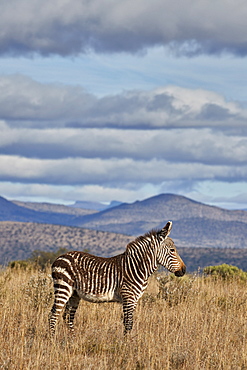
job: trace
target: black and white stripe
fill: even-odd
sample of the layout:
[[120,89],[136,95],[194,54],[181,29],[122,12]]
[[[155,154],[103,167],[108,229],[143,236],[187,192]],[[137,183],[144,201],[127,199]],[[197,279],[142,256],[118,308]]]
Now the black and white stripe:
[[178,276],[183,276],[186,270],[185,264],[180,257],[172,240],[168,236],[172,227],[172,222],[168,222],[162,230],[158,231],[154,231],[139,237],[134,241],[129,243],[124,253],[110,258],[104,258],[95,256],[87,253],[76,251],[67,253],[57,258],[52,266],[52,275],[54,283],[55,300],[50,313],[49,322],[51,334],[54,335],[56,323],[61,311],[65,308],[63,316],[66,323],[73,333],[74,328],[73,325],[75,313],[81,299],[93,302],[120,302],[123,306],[125,332],[132,330],[133,320],[133,312],[139,299],[147,286],[148,277],[157,269],[159,263]]

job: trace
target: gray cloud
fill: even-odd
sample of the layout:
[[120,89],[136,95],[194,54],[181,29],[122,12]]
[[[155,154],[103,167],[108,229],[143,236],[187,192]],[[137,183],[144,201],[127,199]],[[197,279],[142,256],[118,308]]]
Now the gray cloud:
[[202,90],[192,90],[180,88],[173,86],[161,88],[149,91],[128,91],[118,95],[98,98],[84,91],[81,87],[77,87],[53,84],[42,84],[23,76],[1,76],[0,81],[0,119],[6,120],[12,127],[17,126],[22,122],[22,127],[51,128],[49,127],[92,128],[126,128],[137,129],[188,128],[209,127],[232,130],[232,126],[246,128],[246,110],[234,102],[226,102],[223,97],[213,92]]
[[187,181],[189,177],[195,181],[199,181],[208,179],[226,181],[245,181],[247,174],[247,166],[234,166],[205,165],[201,163],[172,163],[166,160],[157,160],[153,158],[146,161],[136,161],[133,159],[113,159],[105,160],[98,158],[91,159],[79,158],[68,158],[60,160],[46,160],[22,158],[17,158],[14,156],[2,156],[0,164],[0,181],[15,181],[25,183],[31,183],[69,185],[81,185],[98,184],[115,187],[130,183],[137,184],[151,183],[156,185],[166,181]]
[[74,120],[81,119],[83,114],[95,104],[96,98],[86,92],[80,87],[73,87],[56,84],[41,84],[27,77],[19,75],[13,75],[11,76],[0,76],[0,106],[1,118],[6,119],[11,121],[22,120],[24,125],[24,121],[41,122],[42,128],[45,119],[48,125],[55,124],[58,120],[60,125],[69,120]]
[[85,158],[89,159],[98,158],[105,160],[129,158],[138,161],[149,161],[151,157],[160,160],[165,159],[173,163],[201,163],[207,165],[245,165],[247,156],[247,138],[240,136],[228,136],[223,133],[215,132],[210,129],[196,129],[152,130],[98,129],[47,129],[45,130],[33,129],[10,128],[6,125],[0,124],[1,133],[0,146],[1,154],[29,158],[60,160],[68,158]]
[[178,0],[155,0],[151,2],[147,0],[116,2],[108,0],[98,0],[89,2],[85,0],[72,0],[64,2],[56,0],[49,3],[38,0],[15,0],[1,2],[0,9],[1,14],[0,35],[0,54],[5,55],[22,55],[38,53],[44,55],[57,54],[65,56],[73,55],[93,49],[99,52],[120,52],[124,51],[134,53],[155,45],[163,45],[168,46],[177,53],[188,55],[192,55],[200,53],[215,54],[225,51],[243,56],[247,54],[247,34],[246,30],[247,4],[240,0],[232,1],[200,2],[185,0],[182,3]]

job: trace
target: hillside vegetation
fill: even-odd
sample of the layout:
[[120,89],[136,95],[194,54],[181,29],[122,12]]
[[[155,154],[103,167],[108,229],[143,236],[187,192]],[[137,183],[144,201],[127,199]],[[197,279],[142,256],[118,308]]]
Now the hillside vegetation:
[[63,248],[71,250],[87,250],[95,254],[102,256],[108,256],[120,253],[124,250],[126,246],[134,237],[124,235],[93,230],[89,230],[77,227],[71,227],[58,225],[34,223],[12,222],[0,222],[0,264],[6,264],[10,261],[15,260],[20,260],[29,258],[34,250],[51,251],[55,251],[58,249]]
[[186,264],[188,272],[193,272],[198,270],[198,269],[202,271],[205,266],[212,265],[216,265],[227,264],[234,265],[246,271],[247,271],[247,249],[221,248],[183,248],[179,247],[179,252]]
[[167,279],[164,275],[152,277],[147,291],[138,303],[134,318],[134,325],[131,334],[123,337],[122,306],[114,303],[96,304],[81,302],[75,320],[76,335],[74,339],[70,338],[66,329],[60,320],[55,341],[51,343],[48,332],[48,322],[47,318],[53,302],[53,293],[49,272],[28,271],[4,269],[0,274],[0,328],[1,332],[0,347],[0,368],[11,370],[22,369],[65,370],[84,370],[88,369],[111,370],[121,369],[132,370],[173,370],[177,369],[192,370],[220,370],[247,369],[247,296],[246,283],[238,279],[224,280],[213,277],[186,276],[182,278]]

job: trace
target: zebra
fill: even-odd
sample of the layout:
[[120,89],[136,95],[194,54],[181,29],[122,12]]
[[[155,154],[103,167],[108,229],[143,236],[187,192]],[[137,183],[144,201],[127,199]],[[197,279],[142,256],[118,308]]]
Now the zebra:
[[128,244],[124,253],[108,258],[99,257],[85,252],[75,251],[69,252],[58,257],[52,265],[52,276],[54,284],[54,302],[49,317],[49,325],[51,337],[54,337],[56,324],[59,316],[64,308],[63,318],[69,329],[72,335],[74,335],[74,319],[77,308],[81,299],[91,302],[97,303],[104,302],[118,302],[122,304],[123,310],[123,314],[124,334],[131,331],[133,324],[133,314],[138,301],[147,287],[148,279],[157,268],[158,264],[162,265],[177,276],[183,276],[186,271],[186,267],[178,253],[174,243],[171,238],[168,238],[172,227],[172,223],[170,220],[160,231],[152,231],[136,238],[136,239]]

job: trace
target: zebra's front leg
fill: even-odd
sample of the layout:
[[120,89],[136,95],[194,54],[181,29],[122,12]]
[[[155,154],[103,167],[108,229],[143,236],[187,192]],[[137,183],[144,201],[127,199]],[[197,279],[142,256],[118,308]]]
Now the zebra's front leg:
[[131,330],[133,326],[133,317],[134,311],[136,307],[137,302],[135,300],[131,299],[123,299],[123,313],[124,317],[123,321],[124,325],[124,334],[126,334],[131,331]]
[[79,304],[80,300],[80,299],[75,290],[69,300],[66,304],[65,309],[63,316],[64,321],[68,327],[72,335],[74,335],[74,322],[75,314]]

